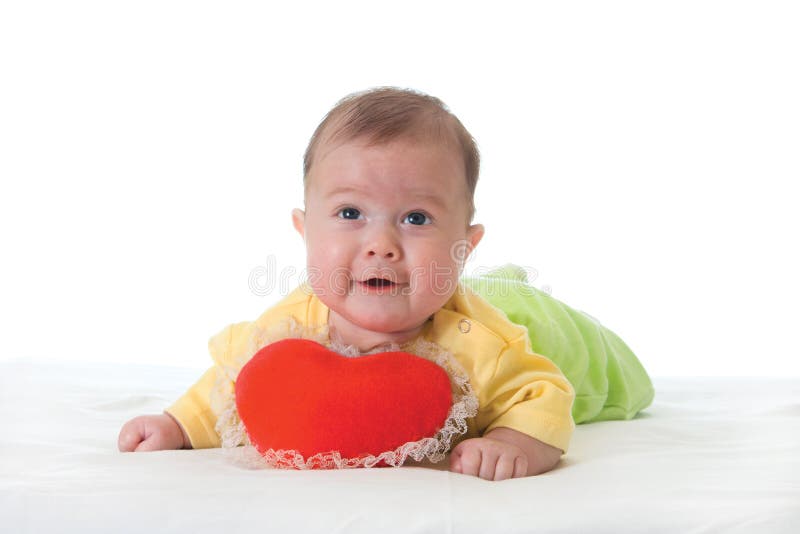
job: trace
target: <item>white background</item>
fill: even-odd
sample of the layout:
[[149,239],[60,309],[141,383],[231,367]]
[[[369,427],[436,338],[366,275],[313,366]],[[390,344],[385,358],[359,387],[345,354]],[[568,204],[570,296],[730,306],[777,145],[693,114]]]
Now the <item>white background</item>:
[[292,3],[162,2],[5,2],[0,5],[0,300],[1,358],[28,357],[206,367],[206,339],[230,322],[253,319],[282,295],[279,287],[268,296],[254,295],[247,283],[252,269],[269,266],[295,283],[304,264],[303,244],[290,225],[290,209],[302,205],[302,154],[315,125],[338,99],[351,92],[379,85],[409,86],[443,98],[478,140],[483,158],[476,217],[488,230],[467,271],[513,261],[539,273],[534,285],[603,322],[627,341],[653,375],[800,375],[797,182],[800,177],[800,20],[797,3],[765,1],[687,2],[296,2]]

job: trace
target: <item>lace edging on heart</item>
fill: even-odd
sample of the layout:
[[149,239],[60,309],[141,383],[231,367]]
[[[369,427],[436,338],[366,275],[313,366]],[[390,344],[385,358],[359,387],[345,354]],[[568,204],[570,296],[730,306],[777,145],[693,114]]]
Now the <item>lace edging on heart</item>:
[[327,328],[309,329],[292,318],[286,323],[266,329],[255,328],[245,357],[230,366],[218,367],[218,376],[211,395],[211,406],[217,417],[216,430],[221,437],[223,450],[230,460],[239,465],[250,468],[329,469],[372,467],[380,463],[391,466],[401,466],[408,458],[418,462],[426,460],[435,463],[441,461],[449,450],[453,439],[467,432],[467,419],[475,416],[478,408],[478,402],[463,368],[450,353],[440,346],[421,338],[403,345],[388,345],[368,353],[402,350],[430,360],[444,369],[450,378],[453,391],[453,403],[443,426],[434,436],[406,443],[391,451],[355,458],[344,458],[336,451],[321,453],[305,458],[297,451],[268,449],[264,455],[260,454],[250,442],[243,424],[238,416],[235,399],[234,384],[240,370],[258,350],[270,343],[287,338],[302,338],[316,341],[345,356],[356,357],[363,355],[354,347],[329,342]]

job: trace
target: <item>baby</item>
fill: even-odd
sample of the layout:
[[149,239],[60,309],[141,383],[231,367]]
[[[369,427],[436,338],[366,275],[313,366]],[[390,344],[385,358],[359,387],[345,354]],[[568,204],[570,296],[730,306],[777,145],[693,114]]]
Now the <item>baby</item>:
[[[329,339],[367,351],[389,344],[402,344],[421,337],[448,350],[464,368],[479,402],[478,414],[469,421],[468,433],[451,450],[449,470],[493,481],[535,475],[553,469],[568,446],[574,425],[570,412],[575,394],[570,383],[551,361],[532,352],[527,332],[459,281],[465,257],[480,243],[485,227],[473,223],[473,197],[479,171],[479,154],[472,136],[439,99],[408,90],[381,88],[347,96],[330,111],[312,136],[304,158],[305,210],[294,209],[291,218],[307,249],[308,285],[294,291],[255,322],[232,325],[210,341],[212,355],[219,366],[245,347],[253,329],[291,316],[307,327],[327,327]],[[119,449],[124,452],[221,446],[208,396],[216,376],[212,369],[164,414],[140,416],[124,424],[119,434]]]

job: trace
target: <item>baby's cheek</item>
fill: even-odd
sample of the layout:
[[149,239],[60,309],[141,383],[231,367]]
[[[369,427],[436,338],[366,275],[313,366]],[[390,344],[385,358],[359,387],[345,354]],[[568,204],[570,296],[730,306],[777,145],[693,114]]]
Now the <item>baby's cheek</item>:
[[323,274],[323,278],[320,283],[322,287],[327,287],[331,291],[333,295],[342,296],[346,294],[350,287],[350,279],[349,274],[342,269],[336,269]]
[[429,296],[434,300],[439,300],[442,298],[448,298],[456,290],[457,278],[453,275],[454,271],[451,267],[438,265],[434,262],[430,267],[425,269],[419,268],[412,271],[411,277],[410,287],[413,293],[421,296],[425,295]]

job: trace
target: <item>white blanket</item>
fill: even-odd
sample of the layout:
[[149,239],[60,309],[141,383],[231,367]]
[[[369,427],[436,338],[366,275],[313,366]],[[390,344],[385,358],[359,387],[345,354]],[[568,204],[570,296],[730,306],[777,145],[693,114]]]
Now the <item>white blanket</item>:
[[556,470],[537,477],[493,482],[447,472],[445,465],[330,471],[245,470],[230,463],[219,450],[117,453],[116,440],[120,425],[135,415],[160,412],[200,375],[197,370],[91,364],[50,364],[20,360],[0,362],[0,413],[6,429],[0,441],[0,529],[4,532],[182,532],[219,534],[269,532],[415,533],[420,532],[588,532],[707,532],[800,533],[800,380],[695,379],[655,379],[656,402],[633,421],[596,423],[577,427],[570,450]]

